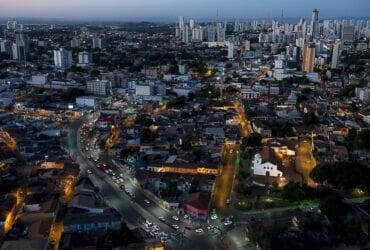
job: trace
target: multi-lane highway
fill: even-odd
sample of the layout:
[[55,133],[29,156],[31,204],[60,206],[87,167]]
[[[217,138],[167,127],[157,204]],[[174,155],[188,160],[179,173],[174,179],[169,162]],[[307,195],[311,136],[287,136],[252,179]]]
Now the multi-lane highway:
[[[93,149],[93,145],[88,145],[89,138],[81,138],[80,134],[83,127],[93,122],[93,115],[91,114],[80,120],[73,123],[70,127],[68,137],[68,148],[71,154],[80,165],[81,173],[88,175],[94,184],[99,188],[101,193],[108,204],[118,210],[126,223],[132,227],[140,227],[154,237],[161,238],[159,235],[167,235],[166,246],[171,249],[223,249],[219,245],[218,234],[207,230],[207,223],[194,223],[188,219],[166,210],[157,204],[153,200],[146,196],[139,186],[135,184],[133,179],[126,173],[115,166],[109,157],[103,155],[100,160],[101,164],[97,164],[91,156],[95,154]],[[153,230],[153,226],[148,227],[146,221],[158,226],[160,230]],[[121,179],[122,183],[124,187],[117,183],[116,179]],[[203,232],[197,233],[195,229],[203,228]],[[80,144],[82,140],[85,146],[81,149]]]

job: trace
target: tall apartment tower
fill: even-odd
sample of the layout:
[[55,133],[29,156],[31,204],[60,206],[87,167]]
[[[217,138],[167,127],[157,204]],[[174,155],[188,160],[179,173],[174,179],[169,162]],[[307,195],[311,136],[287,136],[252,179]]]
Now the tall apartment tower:
[[70,68],[72,65],[72,52],[63,48],[58,49],[60,50],[54,50],[54,63],[57,68],[64,70]]
[[180,30],[184,28],[184,20],[183,16],[180,16],[179,19],[179,26]]
[[102,49],[102,39],[98,37],[94,37],[92,40],[92,48],[95,49],[97,48]]
[[227,57],[229,59],[233,59],[234,57],[234,44],[232,42],[228,42],[227,45],[228,50]]
[[185,25],[182,30],[182,42],[186,44],[190,43],[189,42],[189,26],[187,25]]
[[312,38],[314,38],[318,36],[319,34],[319,10],[315,9],[314,9],[312,13],[311,22],[311,32]]
[[301,67],[302,72],[308,73],[313,72],[314,67],[315,51],[315,44],[311,43],[307,44],[305,44],[303,51],[303,55]]
[[341,51],[341,40],[338,39],[335,43],[333,49],[333,51],[331,63],[331,68],[333,69],[337,69],[339,61],[339,59]]

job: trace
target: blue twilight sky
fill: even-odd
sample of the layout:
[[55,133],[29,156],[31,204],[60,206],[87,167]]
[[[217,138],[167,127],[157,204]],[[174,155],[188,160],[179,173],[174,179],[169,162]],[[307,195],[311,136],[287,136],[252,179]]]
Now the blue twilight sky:
[[181,15],[186,17],[203,18],[215,18],[218,9],[220,18],[272,18],[280,16],[283,8],[285,17],[308,17],[313,8],[319,8],[321,17],[366,16],[370,16],[370,0],[0,0],[0,16],[7,17],[11,16],[18,17],[45,17],[68,18],[81,18],[118,19],[122,20],[129,19],[142,19],[147,20],[151,18],[160,18],[171,19]]

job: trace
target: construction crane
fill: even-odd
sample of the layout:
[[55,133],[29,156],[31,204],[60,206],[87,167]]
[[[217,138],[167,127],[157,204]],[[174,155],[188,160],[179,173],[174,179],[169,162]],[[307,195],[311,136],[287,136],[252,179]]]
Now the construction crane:
[[121,134],[121,130],[118,126],[114,125],[112,125],[111,128],[111,133],[110,137],[106,140],[106,147],[107,149],[111,149],[116,145],[119,140]]
[[5,143],[7,147],[13,151],[16,150],[17,146],[17,144],[14,138],[11,137],[9,133],[2,129],[0,129],[0,140],[4,142],[2,143]]

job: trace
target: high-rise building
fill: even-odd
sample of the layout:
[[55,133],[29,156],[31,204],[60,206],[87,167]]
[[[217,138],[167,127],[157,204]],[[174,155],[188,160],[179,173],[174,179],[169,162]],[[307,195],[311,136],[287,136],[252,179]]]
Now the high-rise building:
[[341,40],[338,39],[335,43],[333,49],[333,51],[331,63],[331,67],[332,69],[336,69],[338,66],[340,56],[341,52]]
[[187,25],[185,25],[182,32],[182,41],[183,43],[188,44],[189,42],[189,26]]
[[95,81],[88,81],[86,84],[87,93],[95,95],[106,95],[111,87],[111,82],[107,80],[97,80]]
[[72,52],[63,48],[58,49],[60,50],[54,50],[54,63],[57,68],[60,69],[64,70],[70,68],[72,65]]
[[102,49],[102,39],[98,37],[94,37],[92,40],[92,48],[94,49],[99,48],[97,49]]
[[25,34],[20,30],[17,30],[15,34],[16,40],[14,44],[13,42],[12,49],[12,55],[14,60],[16,60],[21,61],[26,60],[28,52],[29,52],[29,40],[27,35]]
[[229,59],[233,59],[234,57],[234,44],[232,42],[228,42],[227,45],[228,50],[227,57]]
[[183,16],[180,16],[179,19],[179,27],[181,31],[184,27],[184,20]]
[[75,38],[74,37],[71,41],[71,46],[72,48],[76,48],[80,47],[81,43],[79,39]]
[[299,64],[300,62],[301,52],[301,48],[299,47],[294,47],[293,52],[293,60],[297,63]]
[[225,42],[226,38],[226,25],[224,25],[221,23],[217,23],[217,31],[216,29],[217,35],[217,42]]
[[203,29],[200,25],[200,27],[197,27],[192,30],[192,41],[203,41]]
[[303,52],[302,64],[301,65],[302,72],[304,72],[308,73],[313,72],[314,67],[315,53],[315,44],[311,43],[307,44],[305,44]]
[[175,37],[177,38],[181,38],[181,29],[178,27],[176,27],[175,32]]
[[215,42],[216,40],[216,36],[215,29],[214,25],[209,25],[207,28],[207,41],[210,42]]
[[350,42],[354,41],[355,37],[355,26],[346,24],[342,26],[342,37],[341,35],[342,41],[346,41]]
[[79,66],[83,67],[86,66],[90,65],[92,62],[92,54],[88,52],[84,51],[78,54],[78,62]]
[[315,9],[314,9],[312,13],[311,22],[311,32],[312,38],[314,38],[318,36],[319,34],[319,10]]
[[195,22],[194,19],[190,19],[189,22],[189,28],[191,32],[193,30],[195,26]]
[[244,43],[245,51],[250,51],[251,46],[250,45],[250,41],[248,40],[247,39]]
[[11,30],[15,30],[17,26],[17,21],[7,21],[7,29]]
[[15,60],[22,61],[26,59],[25,53],[26,55],[25,48],[26,47],[18,45],[17,43],[13,43],[12,46],[12,56],[13,60]]
[[0,52],[9,54],[11,49],[11,45],[10,41],[9,41],[5,39],[1,39],[0,37]]

